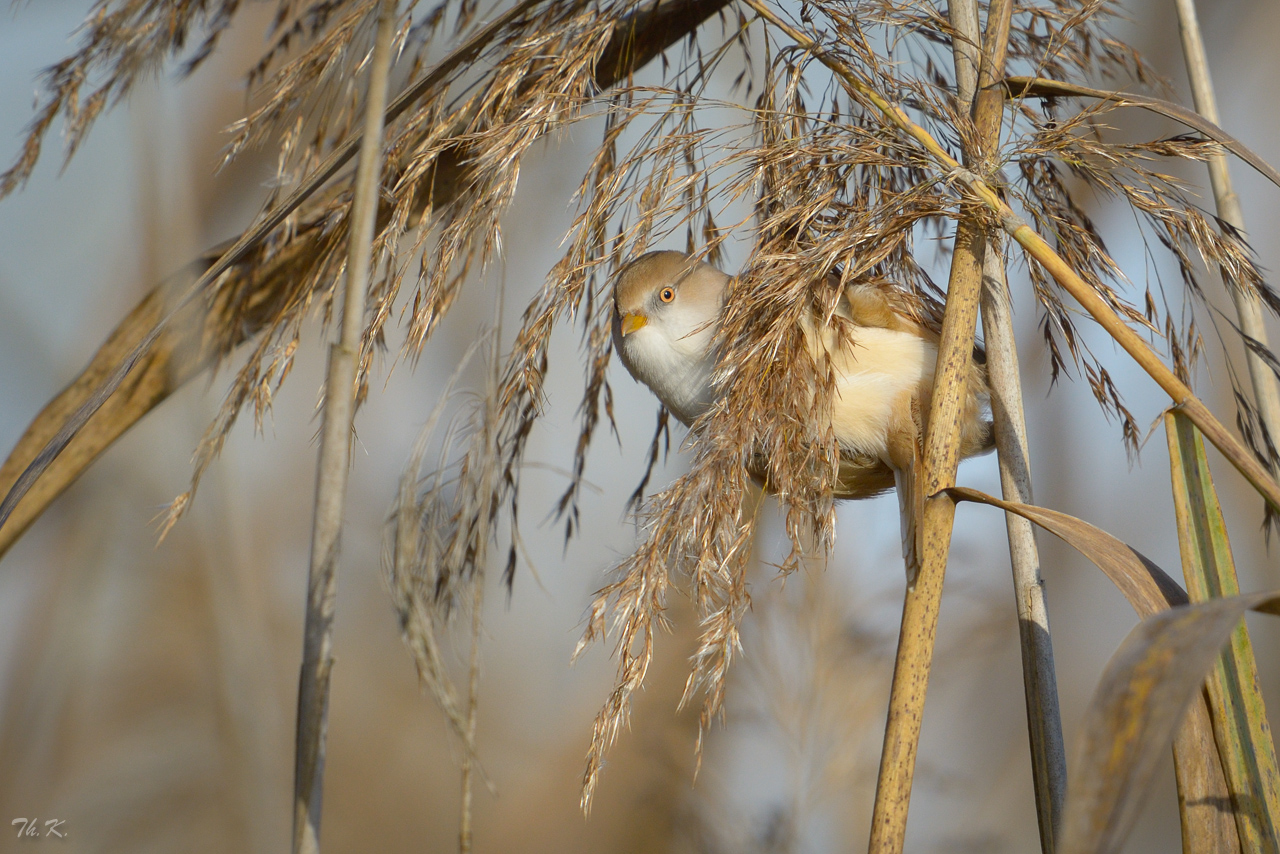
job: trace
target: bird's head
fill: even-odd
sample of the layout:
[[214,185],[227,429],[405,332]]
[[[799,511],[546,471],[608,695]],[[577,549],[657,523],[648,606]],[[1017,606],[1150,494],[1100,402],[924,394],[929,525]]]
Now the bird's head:
[[676,251],[658,251],[639,256],[624,267],[615,283],[613,328],[614,344],[623,362],[633,376],[650,387],[680,421],[687,423],[707,408],[711,399],[710,377],[716,359],[712,347],[730,277],[714,267]]

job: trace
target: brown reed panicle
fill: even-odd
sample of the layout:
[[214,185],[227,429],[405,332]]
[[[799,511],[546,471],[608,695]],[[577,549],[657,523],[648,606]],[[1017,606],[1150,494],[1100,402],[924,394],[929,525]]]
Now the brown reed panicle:
[[189,74],[215,49],[219,35],[229,26],[241,0],[130,0],[115,3],[99,0],[92,8],[80,30],[80,50],[43,71],[43,88],[20,155],[14,164],[0,176],[0,199],[23,186],[37,163],[45,136],[57,118],[63,116],[66,140],[65,160],[70,160],[104,108],[117,104],[138,81],[158,72],[165,62],[181,54],[198,31],[204,38],[183,66]]
[[[584,341],[586,374],[571,485],[557,506],[572,537],[587,452],[602,418],[611,420],[608,282],[625,259],[682,231],[688,251],[715,261],[730,235],[754,233],[752,261],[734,282],[719,337],[718,402],[690,433],[691,470],[643,503],[643,540],[592,604],[580,649],[613,633],[619,669],[615,688],[596,720],[584,781],[584,807],[648,667],[669,590],[684,588],[704,627],[683,701],[702,695],[703,731],[723,708],[725,683],[750,597],[744,577],[755,520],[747,505],[746,462],[764,455],[769,483],[783,505],[793,550],[782,571],[832,542],[837,447],[819,415],[830,405],[833,372],[804,349],[797,325],[815,312],[832,324],[839,291],[831,281],[891,281],[923,320],[938,322],[942,293],[928,276],[936,237],[950,233],[964,191],[860,95],[844,87],[814,58],[723,2],[700,2],[690,28],[720,10],[720,29],[708,25],[664,63],[661,85],[600,90],[618,84],[620,45],[647,19],[624,0],[524,0],[469,60],[449,67],[411,108],[388,123],[371,298],[358,382],[365,395],[373,352],[394,314],[409,332],[403,358],[414,360],[470,279],[498,256],[502,215],[516,191],[522,157],[537,139],[590,115],[605,115],[604,138],[578,190],[581,206],[562,258],[527,307],[504,360],[494,351],[482,414],[450,434],[450,477],[419,486],[420,450],[397,497],[391,587],[420,670],[457,728],[457,701],[439,674],[438,628],[480,573],[504,516],[511,530],[504,575],[509,585],[517,563],[519,489],[523,450],[541,411],[551,335],[560,324],[577,324]],[[1140,143],[1114,142],[1103,118],[1116,104],[1022,98],[1010,102],[997,170],[988,177],[1092,287],[1124,317],[1166,340],[1179,372],[1187,377],[1202,346],[1192,306],[1172,298],[1178,290],[1203,304],[1202,265],[1221,264],[1235,283],[1280,309],[1241,239],[1205,214],[1178,180],[1155,170],[1156,158],[1204,159],[1213,148],[1186,135]],[[342,271],[350,197],[340,185],[315,195],[217,286],[209,299],[229,356],[243,319],[258,311],[258,334],[196,456],[191,490],[175,500],[165,527],[177,520],[238,415],[250,402],[259,420],[289,372],[303,322],[313,310],[328,320]],[[346,134],[359,110],[359,84],[375,7],[371,0],[280,1],[272,44],[251,74],[258,105],[234,128],[229,157],[260,139],[279,145],[281,189],[304,174]],[[802,4],[801,24],[827,51],[958,154],[976,145],[976,130],[953,96],[950,25],[932,5],[891,0]],[[203,27],[209,51],[238,3],[104,2],[93,13],[112,26],[49,74],[49,88],[23,153],[0,186],[7,193],[28,176],[54,116],[67,116],[72,150],[101,108]],[[1161,85],[1136,52],[1106,31],[1117,6],[1109,0],[1028,0],[1014,4],[1008,71],[1076,82]],[[1114,381],[1074,328],[1078,316],[1036,264],[1028,264],[1055,377],[1078,368],[1132,449],[1141,434]],[[1170,294],[1158,277],[1137,302],[1078,197],[1084,192],[1121,199],[1178,266],[1182,286]],[[452,16],[456,34],[479,32],[475,2],[443,3],[417,17],[413,1],[401,8],[399,74],[425,67],[431,35]],[[1232,371],[1240,428],[1260,459],[1276,461],[1276,452]],[[713,76],[735,74],[728,99],[710,97]],[[80,91],[95,73],[107,78],[81,106]],[[665,424],[662,415],[649,456],[652,467]],[[1206,308],[1223,344],[1233,338]],[[270,299],[253,286],[271,277]]]
[[[0,177],[0,199],[24,185],[38,161],[44,138],[59,115],[64,119],[65,159],[69,161],[105,107],[116,105],[137,83],[159,73],[168,61],[180,59],[180,74],[190,75],[210,56],[242,5],[241,0],[97,0],[80,29],[80,49],[43,71],[42,91],[19,158]],[[251,89],[263,82],[273,65],[301,44],[305,52],[268,81],[266,103],[242,122],[228,154],[237,152],[256,134],[286,126],[302,111],[315,112],[312,102],[320,97],[329,108],[313,126],[320,129],[318,142],[331,139],[349,125],[355,103],[345,85],[351,73],[366,57],[364,52],[353,56],[352,45],[359,29],[371,30],[371,0],[354,3],[349,0],[279,0],[268,34],[271,45],[247,77]],[[442,14],[421,23],[415,41],[424,48]]]
[[[1173,305],[1156,272],[1163,313],[1148,283],[1141,307],[1127,300],[1108,284],[1124,281],[1090,218],[1074,198],[1068,177],[1098,196],[1122,199],[1143,220],[1142,240],[1154,239],[1176,262],[1184,294],[1199,302],[1223,341],[1234,336],[1234,324],[1211,307],[1199,280],[1204,271],[1220,265],[1233,285],[1254,292],[1274,311],[1280,308],[1280,300],[1264,279],[1247,245],[1229,228],[1218,230],[1219,220],[1205,211],[1180,180],[1148,166],[1159,158],[1207,159],[1218,147],[1197,137],[1181,136],[1141,143],[1109,143],[1100,138],[1102,115],[1114,107],[1096,105],[1062,121],[1051,104],[1038,116],[1024,103],[1018,117],[1026,122],[1026,137],[1010,154],[1023,178],[1007,188],[1063,257],[1128,320],[1165,339],[1176,371],[1186,379],[1203,345],[1193,312],[1186,305]],[[1034,265],[1028,265],[1037,297],[1046,310],[1043,332],[1049,348],[1054,379],[1072,363],[1083,370],[1100,405],[1121,421],[1126,450],[1135,455],[1142,433],[1098,358],[1088,352],[1076,336],[1055,285]],[[1269,437],[1241,428],[1257,458],[1269,466],[1278,460]],[[1236,394],[1239,423],[1250,423],[1257,415],[1242,393],[1239,374],[1231,367],[1227,372]],[[1066,344],[1069,362],[1059,345],[1059,339]],[[1230,331],[1219,328],[1224,319]]]
[[[420,433],[400,481],[384,540],[383,562],[393,603],[399,618],[402,636],[413,656],[422,683],[444,713],[452,729],[469,753],[473,753],[465,707],[445,665],[446,623],[456,609],[466,609],[471,603],[470,597],[460,595],[468,584],[480,585],[490,543],[494,539],[492,506],[498,483],[493,415],[498,397],[489,392],[447,429],[436,468],[425,476],[422,471],[428,447],[450,400],[451,392],[478,347],[474,344],[466,353]],[[452,476],[446,476],[458,442],[466,442],[465,459]],[[494,391],[496,361],[491,360],[488,392]],[[495,353],[496,333],[488,334],[491,358]],[[465,565],[468,574],[440,571]],[[473,461],[484,467],[477,472],[467,466]]]
[[[618,3],[615,17],[601,16],[574,3],[524,3],[542,13],[518,19],[501,42],[490,48],[492,65],[478,87],[458,103],[444,104],[455,78],[449,78],[416,109],[387,129],[386,195],[379,212],[375,249],[383,276],[372,285],[370,318],[361,359],[359,400],[364,398],[375,343],[381,339],[383,326],[392,315],[404,276],[411,267],[404,257],[417,255],[416,285],[407,319],[409,339],[405,354],[412,359],[450,306],[475,264],[482,268],[493,258],[500,238],[499,220],[515,191],[521,155],[541,136],[578,117],[594,86],[594,62],[607,45],[614,23],[626,10]],[[310,250],[301,254],[299,297],[283,304],[237,375],[216,420],[197,449],[192,486],[170,508],[162,530],[167,530],[185,510],[205,469],[216,456],[243,406],[252,401],[259,420],[287,373],[297,347],[302,324],[314,300],[328,323],[336,284],[342,277],[349,197],[343,189],[309,205],[297,218],[309,225]],[[442,179],[459,181],[445,203],[435,206],[432,191]],[[466,146],[466,181],[459,180],[459,148]],[[286,222],[283,242],[293,241]]]

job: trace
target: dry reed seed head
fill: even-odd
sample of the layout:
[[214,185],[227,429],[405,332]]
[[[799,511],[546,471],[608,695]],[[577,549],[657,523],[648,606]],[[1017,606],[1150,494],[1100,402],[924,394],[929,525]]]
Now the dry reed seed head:
[[45,135],[59,116],[63,119],[66,144],[66,161],[72,157],[105,107],[119,102],[136,83],[158,73],[165,62],[180,56],[197,34],[202,39],[183,64],[183,73],[191,73],[213,50],[240,5],[240,0],[100,0],[92,7],[79,31],[80,44],[76,52],[44,70],[35,114],[17,161],[0,176],[0,199],[24,185],[39,158]]
[[[574,117],[590,97],[591,61],[604,46],[612,24],[575,11],[561,32],[573,34],[573,46],[561,40],[550,46],[544,37],[531,38],[504,60],[484,95],[473,97],[467,108],[466,139],[476,181],[442,210],[434,210],[437,234],[431,254],[423,257],[425,284],[419,289],[410,324],[412,341],[427,337],[435,323],[430,311],[441,312],[465,277],[465,270],[446,279],[456,258],[473,250],[476,234],[497,236],[497,217],[514,190],[519,153],[548,130]],[[442,504],[438,492],[432,492],[422,529],[448,532],[431,564],[436,574],[432,584],[420,584],[413,600],[429,594],[437,604],[457,600],[456,585],[480,568],[499,512],[516,515],[519,462],[533,422],[539,413],[548,339],[557,319],[574,313],[585,298],[592,301],[586,270],[566,262],[557,267],[553,279],[529,307],[506,366],[486,394],[484,430],[471,429],[472,442],[459,461],[451,498]],[[597,329],[587,335],[593,348],[606,352],[607,337]],[[439,154],[438,150],[416,160],[415,169]],[[595,382],[602,383],[603,362],[596,363]],[[559,54],[562,62],[550,63],[543,57]],[[417,640],[411,647],[425,651],[429,645]],[[481,254],[492,251],[492,242],[484,244]]]
[[[392,191],[379,210],[375,265],[387,274],[372,284],[371,317],[360,365],[360,396],[366,394],[372,342],[379,340],[410,264],[396,261],[399,237],[415,219],[415,245],[421,252],[419,286],[415,292],[410,325],[411,358],[450,306],[477,258],[482,268],[498,250],[499,218],[515,190],[520,155],[541,135],[575,118],[590,98],[592,63],[607,42],[614,20],[585,13],[577,4],[564,2],[551,5],[548,16],[518,18],[498,44],[489,46],[493,65],[481,89],[453,111],[440,110],[444,90],[402,123],[390,126],[384,186]],[[288,225],[304,238],[287,243],[298,261],[276,266],[272,273],[298,283],[288,299],[276,302],[274,314],[250,357],[235,379],[221,411],[198,448],[192,492],[245,403],[253,399],[260,409],[269,403],[267,375],[283,379],[303,320],[317,299],[326,323],[343,272],[349,196],[339,187],[306,206]],[[464,191],[451,193],[449,205],[433,207],[432,186],[441,179],[461,183],[459,159],[464,151],[468,178]],[[268,256],[264,248],[238,267],[241,276],[229,275],[227,288],[243,282]],[[341,35],[351,36],[358,24],[349,13],[340,19]],[[174,503],[167,525],[171,525],[189,502]],[[332,50],[337,36],[329,34],[315,50]]]
[[[1163,316],[1147,288],[1144,308],[1140,311],[1108,283],[1125,284],[1092,221],[1072,196],[1072,185],[1081,185],[1100,196],[1118,199],[1140,214],[1146,227],[1140,232],[1144,242],[1153,237],[1176,263],[1184,294],[1199,302],[1216,330],[1222,320],[1208,300],[1200,278],[1215,266],[1223,271],[1232,287],[1245,288],[1271,305],[1271,288],[1266,284],[1247,245],[1232,230],[1215,228],[1195,197],[1177,179],[1150,168],[1156,156],[1201,160],[1216,152],[1217,146],[1197,138],[1182,136],[1136,144],[1105,142],[1098,119],[1115,106],[1096,104],[1063,121],[1057,109],[1046,108],[1040,117],[1024,109],[1019,116],[1031,126],[1024,147],[1015,153],[1024,180],[1013,189],[1043,235],[1050,238],[1061,255],[1127,319],[1163,336],[1176,372],[1188,378],[1202,349],[1195,323],[1196,314],[1179,299],[1172,305],[1156,270],[1164,308]],[[1105,373],[1097,359],[1081,350],[1071,327],[1071,313],[1062,305],[1056,288],[1032,269],[1038,298],[1049,310],[1044,330],[1049,344],[1054,378],[1065,368],[1083,366],[1097,400],[1106,412],[1119,417],[1127,450],[1134,456],[1140,443],[1139,430],[1113,384],[1098,381]],[[1266,461],[1267,453],[1261,444],[1250,443],[1256,455]],[[1234,336],[1218,328],[1218,338],[1224,342]],[[1070,363],[1057,344],[1065,340]],[[1238,374],[1230,370],[1231,383],[1238,384]]]

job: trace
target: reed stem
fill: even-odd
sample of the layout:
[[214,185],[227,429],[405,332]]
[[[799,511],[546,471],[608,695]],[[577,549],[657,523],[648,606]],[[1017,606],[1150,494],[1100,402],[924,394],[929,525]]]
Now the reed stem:
[[[1031,761],[1042,853],[1053,854],[1068,782],[1053,650],[1039,556],[1031,522],[1013,513],[1005,513],[1018,619]],[[1003,498],[1025,504],[1034,504],[1028,438],[1002,241],[997,233],[988,229],[983,265],[981,310],[991,402]],[[977,0],[952,0],[950,7],[958,94],[961,104],[972,104],[976,98],[982,53]],[[994,151],[999,141],[997,137],[986,141],[987,151]]]
[[294,797],[293,854],[318,854],[323,780],[336,592],[336,567],[339,551],[360,349],[364,327],[365,299],[368,287],[382,155],[383,121],[397,1],[383,0],[379,6],[364,123],[352,201],[346,281],[339,341],[330,346],[318,464],[302,664],[299,687]]
[[[1194,0],[1175,0],[1183,48],[1195,109],[1200,115],[1217,125],[1221,123]],[[1270,448],[1280,441],[1280,393],[1275,376],[1263,356],[1246,346],[1245,356],[1264,434],[1264,447]],[[1206,164],[1219,218],[1247,240],[1242,209],[1238,197],[1233,188],[1226,153],[1220,152],[1209,157]],[[1263,309],[1259,296],[1231,279],[1224,267],[1222,273],[1224,283],[1235,304],[1241,331],[1265,348],[1269,345]],[[1275,475],[1274,462],[1269,465]]]

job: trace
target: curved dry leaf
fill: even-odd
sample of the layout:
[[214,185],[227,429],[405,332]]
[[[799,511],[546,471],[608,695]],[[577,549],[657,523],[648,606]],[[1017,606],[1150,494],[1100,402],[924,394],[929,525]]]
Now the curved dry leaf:
[[1051,532],[1079,551],[1101,569],[1113,582],[1142,618],[1148,617],[1172,607],[1187,604],[1189,600],[1184,590],[1158,566],[1126,543],[1098,528],[1068,514],[1036,506],[1004,501],[971,488],[955,487],[943,491],[955,501],[969,501],[994,506],[1023,517]]
[[1120,106],[1136,106],[1177,121],[1200,132],[1234,154],[1276,185],[1280,187],[1280,173],[1257,154],[1224,130],[1194,111],[1169,101],[1131,93],[1101,90],[1074,84],[1042,78],[1024,77],[1010,77],[1000,82],[1010,97],[1084,97],[1110,101]]
[[[1162,570],[1131,547],[1104,531],[1066,514],[1034,506],[1002,501],[975,490],[958,488],[948,491],[953,500],[969,500],[998,507],[1022,516],[1054,533],[1087,557],[1107,574],[1141,616],[1146,617],[1189,602],[1186,593]],[[1210,710],[1205,697],[1191,707],[1177,733],[1174,748],[1175,769],[1180,795],[1184,832],[1191,833],[1183,840],[1204,853],[1235,850],[1226,838],[1234,835],[1235,827],[1231,817],[1215,805],[1229,801],[1229,791],[1213,734]],[[1225,848],[1208,847],[1205,842],[1226,844]]]
[[[1183,715],[1239,616],[1249,607],[1273,608],[1280,598],[1239,597],[1190,606],[1185,592],[1163,570],[1116,537],[1065,513],[1001,500],[972,489],[954,488],[944,491],[954,500],[988,504],[1021,516],[1049,530],[1086,556],[1108,575],[1144,619],[1112,658],[1083,726],[1084,739],[1077,752],[1059,849],[1077,854],[1117,851],[1140,808],[1157,760],[1177,731],[1176,762],[1180,791],[1190,807],[1205,807],[1201,801],[1227,796],[1204,698],[1189,711],[1199,719]],[[1235,615],[1221,627],[1214,621],[1222,602],[1235,603],[1226,609]],[[1165,669],[1185,682],[1165,685]],[[1193,610],[1203,607],[1211,609],[1205,615]]]
[[1081,727],[1083,736],[1076,753],[1059,848],[1061,854],[1108,854],[1119,851],[1145,799],[1156,765],[1236,624],[1248,609],[1280,613],[1280,595],[1273,592],[1220,599],[1173,608],[1145,619],[1132,630],[1108,664]]

